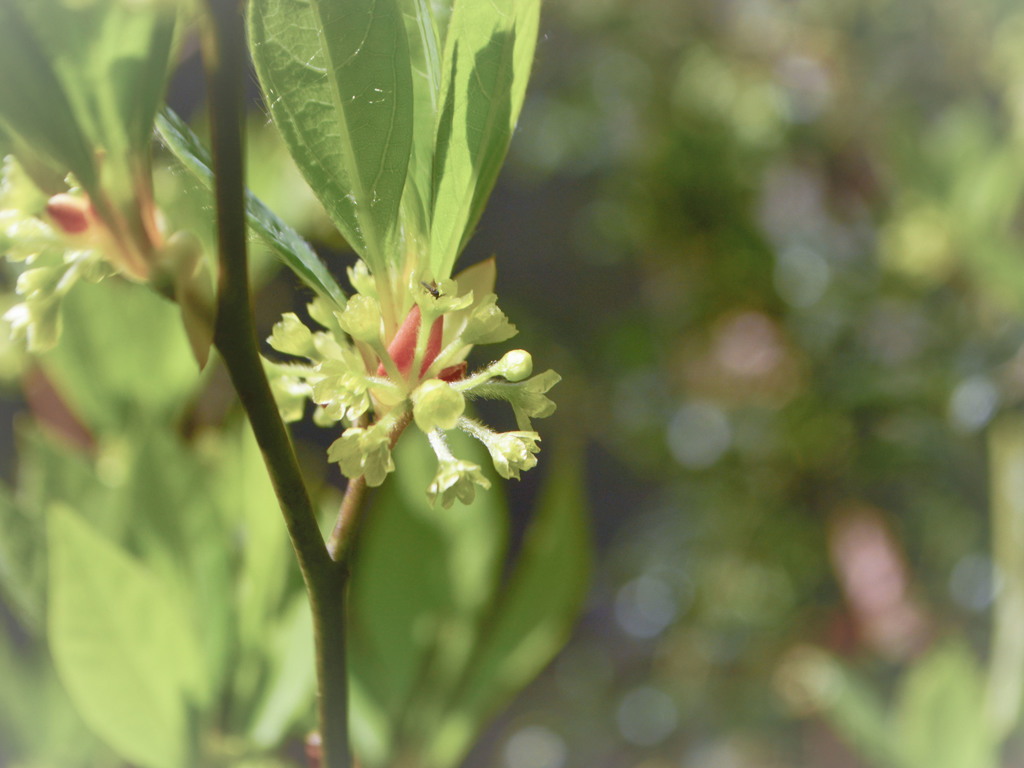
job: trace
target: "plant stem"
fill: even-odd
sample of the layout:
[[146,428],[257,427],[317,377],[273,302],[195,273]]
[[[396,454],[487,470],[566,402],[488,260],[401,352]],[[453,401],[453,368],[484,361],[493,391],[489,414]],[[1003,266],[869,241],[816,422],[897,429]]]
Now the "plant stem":
[[253,430],[275,489],[306,585],[312,611],[316,643],[322,768],[349,768],[351,761],[349,742],[345,626],[347,567],[332,560],[324,543],[288,432],[282,421],[263,369],[254,324],[248,274],[244,189],[242,120],[243,116],[242,85],[247,81],[242,6],[238,0],[208,0],[201,38],[208,93],[217,215],[219,270],[214,344],[225,364]]
[[365,502],[367,486],[363,475],[356,478],[349,480],[339,511],[335,525],[328,543],[328,551],[333,560],[342,563],[347,563],[352,540],[359,520],[359,513]]

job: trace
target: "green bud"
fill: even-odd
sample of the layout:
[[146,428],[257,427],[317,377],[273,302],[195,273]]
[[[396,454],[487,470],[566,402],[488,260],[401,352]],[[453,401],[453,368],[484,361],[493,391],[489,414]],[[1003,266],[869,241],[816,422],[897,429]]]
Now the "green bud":
[[512,478],[519,479],[521,471],[528,470],[537,465],[537,460],[535,455],[540,449],[537,442],[541,439],[536,432],[518,431],[494,434],[492,438],[485,440],[485,444],[492,458],[495,467],[501,477],[508,479]]
[[376,287],[372,276],[366,263],[360,258],[353,267],[349,267],[347,271],[350,283],[356,292],[361,295],[375,297],[377,296]]
[[462,335],[463,340],[468,344],[485,344],[506,341],[518,333],[517,329],[496,305],[496,295],[488,294],[471,312]]
[[53,293],[58,283],[66,270],[62,268],[50,267],[40,267],[27,270],[18,276],[16,283],[16,293],[29,299],[41,298],[45,295]]
[[330,461],[338,463],[343,474],[351,479],[364,475],[368,486],[376,487],[382,484],[387,474],[395,469],[390,450],[390,439],[386,430],[374,428],[367,429],[353,427],[346,430],[328,449],[328,457]]
[[328,329],[332,329],[336,327],[336,318],[334,313],[341,308],[333,301],[321,296],[317,296],[307,304],[307,311],[310,317],[321,326]]
[[363,471],[363,460],[364,456],[361,444],[361,439],[366,430],[362,428],[354,427],[347,430],[328,447],[328,460],[338,464],[341,471],[345,476],[351,479],[360,476]]
[[511,382],[520,382],[531,375],[533,362],[530,353],[520,348],[506,353],[502,358],[492,369],[496,375],[500,375]]
[[302,418],[305,412],[305,404],[311,393],[311,387],[307,382],[296,376],[282,374],[270,377],[270,385],[283,420],[287,423],[298,421]]
[[432,505],[436,504],[439,497],[443,508],[451,507],[456,499],[467,505],[474,500],[477,485],[487,490],[490,486],[490,481],[483,475],[480,467],[473,463],[453,458],[440,463],[438,470],[428,489],[428,497]]
[[374,443],[368,447],[363,463],[366,482],[369,487],[379,487],[384,481],[388,473],[396,469],[391,455],[389,437],[385,434],[382,441]]
[[0,217],[0,248],[5,259],[11,262],[30,262],[45,248],[58,245],[59,240],[50,226],[38,218],[25,216],[15,211],[4,211]]
[[4,313],[3,319],[11,326],[11,339],[27,338],[27,349],[35,354],[54,348],[60,336],[62,325],[59,296],[51,294],[37,300],[30,300],[13,306]]
[[268,342],[273,349],[286,354],[313,359],[317,358],[312,332],[302,322],[295,313],[287,312],[273,327]]
[[465,409],[465,400],[463,395],[448,384],[438,379],[427,379],[413,393],[414,419],[421,430],[428,433],[436,428],[444,430],[453,429]]
[[380,307],[376,299],[358,293],[349,300],[344,311],[335,314],[341,328],[353,338],[360,341],[377,344],[380,340],[382,323]]
[[358,371],[349,367],[344,360],[328,360],[318,366],[316,376],[312,378],[312,399],[325,410],[325,415],[336,421],[346,419],[353,422],[370,409],[370,402],[366,380]]

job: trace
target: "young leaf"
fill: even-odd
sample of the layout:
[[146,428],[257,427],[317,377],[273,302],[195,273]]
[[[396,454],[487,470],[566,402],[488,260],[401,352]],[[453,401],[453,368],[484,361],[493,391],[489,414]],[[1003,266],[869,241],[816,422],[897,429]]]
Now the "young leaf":
[[539,23],[539,0],[494,0],[487,2],[456,2],[448,27],[442,66],[442,84],[434,155],[432,231],[430,263],[435,279],[450,276],[454,263],[474,230],[501,168],[522,104],[534,53]]
[[297,164],[345,238],[376,274],[383,274],[390,258],[413,137],[413,98],[409,51],[404,21],[395,0],[255,0],[250,5],[250,39],[253,59],[268,107]]
[[87,724],[125,758],[147,768],[179,768],[186,764],[185,691],[191,689],[198,675],[198,651],[184,616],[157,579],[144,566],[94,530],[69,507],[55,507],[49,515],[50,590],[48,612],[48,635],[56,668],[73,702]]
[[[332,299],[340,308],[344,308],[346,301],[344,292],[316,254],[304,239],[247,190],[245,200],[248,227],[271,248],[272,252],[308,286],[320,295]],[[157,116],[156,128],[164,144],[185,168],[208,190],[213,191],[214,179],[209,152],[184,121],[168,107]]]
[[460,690],[450,706],[450,716],[435,734],[430,749],[430,765],[441,767],[457,765],[488,718],[546,666],[568,638],[586,595],[591,567],[591,548],[581,455],[565,452],[556,454],[523,549],[506,592],[499,599],[496,609],[471,659]]
[[429,232],[430,212],[432,208],[432,173],[436,123],[441,85],[441,55],[444,37],[443,19],[439,19],[430,0],[400,0],[409,42],[414,100],[414,116],[413,137],[408,174],[402,206],[402,215],[406,238],[416,238],[420,243],[418,250],[427,248],[426,236]]

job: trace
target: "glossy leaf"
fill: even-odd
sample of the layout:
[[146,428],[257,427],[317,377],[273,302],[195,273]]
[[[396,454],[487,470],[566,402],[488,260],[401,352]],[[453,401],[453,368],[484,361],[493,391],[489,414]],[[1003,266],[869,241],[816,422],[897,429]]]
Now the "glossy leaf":
[[452,702],[444,725],[435,734],[430,749],[430,765],[440,768],[458,764],[489,717],[542,670],[566,642],[578,616],[587,591],[592,563],[589,521],[581,463],[582,455],[567,452],[554,456],[527,537],[506,591],[501,595],[465,673],[463,684]]
[[442,64],[442,82],[434,158],[432,230],[430,263],[435,279],[450,276],[455,261],[475,228],[503,163],[524,98],[535,49],[539,20],[539,0],[495,0],[488,2],[456,2],[449,22]]
[[[345,294],[323,263],[304,239],[261,202],[257,197],[246,190],[246,214],[249,228],[267,244],[275,255],[309,287],[322,296],[332,299],[342,309],[346,302]],[[157,117],[156,126],[162,141],[184,167],[208,190],[213,191],[214,179],[209,152],[184,121],[170,109],[164,109]]]
[[56,507],[49,514],[50,591],[48,611],[48,635],[57,670],[80,714],[89,726],[125,758],[147,768],[177,768],[186,764],[185,691],[193,688],[199,676],[199,654],[182,611],[168,596],[165,587],[139,562],[91,528],[78,514],[66,507]]
[[441,87],[441,59],[447,15],[442,18],[434,9],[432,0],[399,0],[404,15],[410,51],[415,118],[408,175],[402,205],[403,233],[407,240],[407,246],[417,253],[424,252],[429,245],[429,224],[432,207],[432,176],[436,121]]
[[[351,671],[368,712],[379,715],[365,717],[377,725],[354,731],[372,736],[373,744],[355,744],[366,766],[387,765],[394,756],[380,747],[392,750],[425,740],[436,723],[436,709],[461,676],[467,658],[477,636],[479,622],[497,587],[507,532],[507,520],[502,497],[496,492],[478,492],[472,505],[430,508],[425,492],[436,469],[436,458],[422,436],[412,430],[398,442],[395,453],[396,475],[381,488],[368,511],[354,560],[350,610],[351,622],[350,649]],[[462,437],[452,447],[459,456],[470,455],[475,445]],[[383,734],[381,712],[392,731]]]
[[413,136],[413,98],[409,51],[403,18],[395,0],[255,0],[250,5],[250,39],[253,59],[268,107],[300,169],[340,231],[376,274],[382,274],[391,255]]

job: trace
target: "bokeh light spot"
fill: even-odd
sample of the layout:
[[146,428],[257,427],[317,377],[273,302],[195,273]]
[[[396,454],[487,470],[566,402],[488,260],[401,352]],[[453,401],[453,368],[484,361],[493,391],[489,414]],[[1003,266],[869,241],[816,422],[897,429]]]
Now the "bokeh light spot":
[[949,593],[953,600],[962,607],[975,612],[981,612],[987,609],[994,599],[999,587],[999,580],[991,560],[988,556],[980,553],[972,553],[961,558],[953,568],[949,580]]
[[618,623],[626,633],[636,638],[647,639],[655,637],[660,634],[672,623],[678,612],[678,606],[672,588],[658,577],[643,575],[626,584],[618,590],[615,602],[615,616]]
[[677,462],[690,469],[701,469],[709,467],[717,462],[730,446],[732,438],[729,422],[724,412],[714,404],[696,401],[688,403],[679,408],[673,416],[668,426],[667,437],[669,450]]
[[678,722],[678,711],[672,699],[665,693],[651,686],[645,685],[634,689],[623,697],[617,711],[617,721],[620,732],[627,741],[640,747],[649,747],[661,743],[675,730]]
[[980,375],[967,378],[956,386],[950,398],[948,409],[948,415],[951,423],[957,428],[966,432],[975,432],[984,427],[992,417],[999,403],[999,391],[989,378]]
[[538,725],[530,725],[519,730],[507,740],[504,750],[504,761],[507,768],[562,768],[566,763],[567,749],[563,738],[546,727]]
[[780,297],[790,305],[796,308],[807,308],[818,302],[825,293],[831,278],[831,270],[825,259],[812,249],[796,246],[783,251],[777,258],[774,273],[774,285]]

